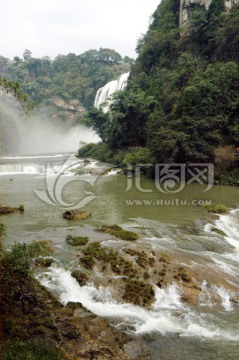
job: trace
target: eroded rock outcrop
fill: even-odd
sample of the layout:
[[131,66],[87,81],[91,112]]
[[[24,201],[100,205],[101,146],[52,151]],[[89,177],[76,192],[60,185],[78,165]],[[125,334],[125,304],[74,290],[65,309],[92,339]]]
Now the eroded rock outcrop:
[[[180,15],[179,22],[180,26],[183,26],[188,20],[190,16],[191,11],[193,6],[196,5],[203,6],[208,10],[212,2],[212,0],[180,0]],[[235,5],[239,3],[239,0],[225,0],[225,5],[226,9],[230,10],[231,9],[233,5]]]

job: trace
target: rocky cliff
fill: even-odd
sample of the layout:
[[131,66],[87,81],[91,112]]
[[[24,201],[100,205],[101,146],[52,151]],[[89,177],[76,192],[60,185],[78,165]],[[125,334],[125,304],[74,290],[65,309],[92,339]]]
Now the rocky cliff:
[[[184,25],[187,21],[190,16],[190,12],[193,4],[197,4],[201,6],[204,6],[207,10],[212,2],[212,0],[180,0],[180,18],[179,20],[180,26]],[[225,0],[225,5],[226,9],[230,10],[232,7],[234,5],[239,3],[239,0]]]

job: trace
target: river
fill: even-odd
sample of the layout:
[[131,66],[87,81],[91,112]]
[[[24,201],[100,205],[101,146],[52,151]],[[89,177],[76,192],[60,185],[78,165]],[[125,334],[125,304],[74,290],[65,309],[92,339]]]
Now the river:
[[[114,326],[131,334],[133,350],[125,349],[136,358],[141,354],[148,354],[148,359],[239,359],[239,310],[238,306],[239,292],[239,209],[239,187],[213,186],[208,192],[203,185],[191,184],[176,193],[164,193],[159,191],[152,180],[142,177],[140,186],[149,192],[140,192],[132,179],[120,174],[114,168],[107,173],[108,166],[92,160],[86,162],[69,154],[2,157],[0,161],[0,204],[5,205],[18,206],[24,204],[25,214],[18,213],[0,218],[7,228],[6,247],[10,247],[15,241],[51,240],[55,249],[56,264],[37,276],[41,283],[57,295],[63,304],[69,301],[79,301],[92,312],[107,319]],[[137,232],[140,239],[134,244],[135,248],[149,252],[168,254],[174,265],[185,267],[199,282],[200,294],[196,301],[184,301],[180,287],[173,281],[162,287],[155,286],[155,300],[150,309],[123,302],[118,297],[114,288],[100,280],[103,275],[96,269],[97,285],[91,282],[82,287],[71,276],[71,271],[76,265],[76,250],[69,247],[65,240],[68,233],[84,235],[95,241],[101,241],[103,246],[109,246],[120,251],[126,246],[125,242],[97,232],[95,228],[103,224],[118,224],[127,229]],[[73,202],[84,206],[84,210],[91,212],[93,216],[82,223],[69,222],[63,219],[62,214]],[[219,215],[209,214],[202,204],[210,201],[226,205],[230,210],[227,214]],[[72,174],[71,169],[78,169],[79,175]],[[58,177],[60,171],[62,176]]]

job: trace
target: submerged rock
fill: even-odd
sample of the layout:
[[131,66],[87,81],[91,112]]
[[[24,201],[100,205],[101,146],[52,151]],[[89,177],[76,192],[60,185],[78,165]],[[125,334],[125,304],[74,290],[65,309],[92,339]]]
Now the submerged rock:
[[24,207],[25,206],[21,205],[18,207],[2,206],[0,208],[0,215],[9,214],[11,214],[19,211],[19,212],[23,213],[24,211]]
[[73,210],[67,210],[67,211],[63,213],[63,218],[67,220],[83,220],[91,217],[92,214],[81,210],[79,209],[75,209]]

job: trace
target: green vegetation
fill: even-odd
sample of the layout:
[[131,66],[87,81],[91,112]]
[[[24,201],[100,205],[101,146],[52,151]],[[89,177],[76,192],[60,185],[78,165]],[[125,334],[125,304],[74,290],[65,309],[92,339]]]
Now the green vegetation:
[[25,93],[23,88],[19,82],[17,81],[9,80],[5,78],[0,76],[0,89],[6,92],[7,93],[11,93],[19,102],[25,109],[27,111],[32,110],[34,106],[34,105],[29,95]]
[[55,360],[64,360],[65,358],[60,352],[60,351],[55,348],[50,344],[42,341],[31,341],[27,342],[21,341],[8,341],[2,348],[2,359],[7,360],[50,360],[48,359]]
[[31,271],[31,267],[33,264],[33,259],[39,256],[47,256],[52,253],[52,249],[49,249],[49,245],[45,242],[39,242],[34,242],[28,245],[24,243],[22,244],[18,243],[14,244],[10,252],[5,252],[3,258],[1,262],[1,272],[4,273],[5,278],[8,278],[8,281],[11,281],[15,276],[19,278],[25,277],[29,276]]
[[116,225],[103,225],[97,230],[103,232],[108,233],[123,240],[126,240],[133,241],[138,239],[138,235],[136,233],[122,229],[120,226]]
[[[61,352],[56,346],[57,336],[57,331],[52,320],[52,305],[60,308],[60,304],[49,294],[37,282],[31,275],[35,257],[48,255],[50,251],[48,242],[35,242],[28,245],[15,243],[10,251],[6,251],[1,248],[2,255],[0,261],[0,286],[1,290],[0,299],[0,345],[1,359],[6,360],[21,360],[25,359],[34,360],[50,359],[57,360],[64,360],[65,358]],[[6,231],[2,226],[2,234]],[[55,340],[53,341],[49,340],[48,336]]]
[[151,304],[154,299],[154,291],[152,285],[139,280],[131,279],[127,279],[125,285],[125,290],[123,295],[123,299],[128,302],[133,303],[136,305],[146,306]]
[[78,100],[81,106],[88,108],[92,106],[97,90],[113,79],[117,79],[119,75],[128,71],[133,60],[128,57],[122,58],[119,53],[111,49],[101,48],[98,50],[89,50],[82,54],[78,55],[71,53],[67,55],[59,55],[53,60],[48,57],[38,58],[33,57],[31,51],[26,50],[23,55],[23,60],[16,56],[13,62],[9,62],[6,58],[0,57],[0,75],[8,79],[7,83],[12,91],[18,96],[18,87],[15,91],[15,85],[11,86],[13,80],[21,82],[22,86],[23,92],[29,94],[36,105],[44,104],[52,106],[53,97],[59,97],[65,101]]
[[87,238],[89,237],[76,236],[68,235],[66,239],[66,241],[69,245],[74,246],[81,246],[86,245],[89,239]]
[[124,252],[129,255],[135,258],[136,263],[141,267],[143,268],[147,268],[149,266],[154,266],[155,262],[155,259],[152,257],[148,257],[145,251],[141,251],[130,249],[124,249]]
[[[201,162],[205,163],[214,162],[216,166],[216,179],[219,183],[238,184],[238,160],[235,155],[235,148],[238,143],[238,122],[239,100],[238,96],[239,78],[239,31],[238,27],[239,17],[239,6],[235,5],[229,13],[225,11],[223,0],[213,0],[208,11],[203,6],[192,4],[189,10],[190,18],[183,28],[179,29],[179,1],[171,0],[162,0],[154,14],[148,32],[139,40],[137,48],[138,57],[131,69],[131,73],[126,90],[122,93],[117,94],[108,114],[103,114],[99,109],[89,114],[88,122],[100,135],[104,143],[99,148],[87,146],[87,156],[93,156],[101,159],[107,154],[114,162],[118,152],[124,150],[123,158],[119,161],[123,165],[128,162],[136,163],[140,161],[155,163],[178,163]],[[84,148],[79,151],[79,156],[84,156]],[[130,148],[135,148],[131,153]]]
[[[149,272],[145,271],[146,266],[154,266],[154,258],[146,256],[146,253],[131,249],[124,249],[124,252],[135,258],[135,262],[136,268],[131,261],[127,260],[111,249],[101,247],[100,242],[92,242],[87,247],[82,250],[83,256],[80,257],[81,264],[88,270],[92,269],[96,263],[102,265],[102,271],[113,271],[115,274],[123,276],[122,283],[120,286],[123,286],[123,299],[130,302],[138,305],[147,306],[151,304],[154,298],[154,291],[152,285],[147,282],[150,278]],[[72,276],[76,278],[80,285],[85,285],[87,279],[84,273],[77,270],[74,271]],[[139,280],[140,272],[144,280]]]
[[130,277],[136,277],[136,272],[133,267],[132,263],[126,260],[115,252],[110,249],[102,248],[99,242],[94,242],[90,244],[86,248],[82,250],[84,256],[80,258],[81,263],[88,269],[92,269],[95,264],[95,261],[99,261],[103,263],[104,269],[101,270],[107,270],[107,265],[109,265],[111,270],[115,273],[119,275],[124,275]]
[[228,208],[226,206],[219,204],[205,204],[207,205],[203,205],[205,209],[209,212],[213,213],[220,214],[228,212]]

